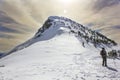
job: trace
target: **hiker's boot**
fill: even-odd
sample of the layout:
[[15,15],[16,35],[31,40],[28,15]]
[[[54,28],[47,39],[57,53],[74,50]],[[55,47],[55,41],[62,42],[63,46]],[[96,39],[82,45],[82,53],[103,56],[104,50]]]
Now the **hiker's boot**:
[[104,66],[107,67],[107,65]]

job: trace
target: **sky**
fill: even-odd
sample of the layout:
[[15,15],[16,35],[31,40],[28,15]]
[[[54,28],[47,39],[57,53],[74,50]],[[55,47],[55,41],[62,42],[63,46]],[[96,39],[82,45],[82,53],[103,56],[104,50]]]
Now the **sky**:
[[61,16],[69,18],[79,23],[87,26],[94,30],[98,31],[103,34],[119,43],[120,43],[120,0],[0,0],[0,52],[6,52],[10,50],[19,44],[20,44],[31,38],[37,31],[42,25],[49,16]]

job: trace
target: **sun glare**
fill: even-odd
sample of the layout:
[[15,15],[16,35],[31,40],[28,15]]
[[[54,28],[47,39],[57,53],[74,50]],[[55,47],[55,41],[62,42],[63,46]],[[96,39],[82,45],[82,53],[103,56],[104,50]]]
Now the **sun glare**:
[[64,14],[68,13],[67,12],[67,10],[64,10]]

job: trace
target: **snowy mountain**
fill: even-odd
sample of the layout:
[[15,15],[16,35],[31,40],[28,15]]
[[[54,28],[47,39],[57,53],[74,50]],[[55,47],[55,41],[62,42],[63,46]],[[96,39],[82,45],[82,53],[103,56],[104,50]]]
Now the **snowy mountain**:
[[100,33],[99,33],[95,31],[93,31],[87,27],[84,26],[74,21],[73,21],[70,19],[63,17],[54,16],[50,16],[45,22],[44,24],[38,31],[33,38],[20,45],[19,45],[12,50],[7,54],[9,54],[16,51],[23,49],[33,44],[34,43],[41,41],[48,40],[52,38],[57,35],[59,35],[65,32],[64,31],[64,30],[61,29],[64,28],[68,29],[68,33],[73,33],[80,42],[83,43],[83,47],[85,43],[89,44],[93,44],[93,46],[97,48],[98,47],[111,47],[116,45],[118,44],[114,41],[108,38]]
[[[85,35],[85,33],[89,33],[87,31],[91,32],[92,34],[92,31],[81,25],[74,22],[69,19],[61,17],[49,17],[47,21],[45,23],[42,28],[40,28],[33,38],[26,42],[18,46],[14,49],[13,48],[12,54],[11,54],[0,59],[0,80],[119,80],[120,76],[120,66],[119,61],[120,63],[120,57],[119,57],[115,59],[108,59],[108,67],[104,67],[102,66],[102,62],[100,54],[100,50],[102,50],[98,47],[106,46],[106,50],[108,51],[108,47],[107,49],[108,44],[104,43],[101,42],[99,46],[96,42],[96,48],[93,44],[92,39],[91,39],[87,42],[83,35]],[[108,39],[108,42],[109,40],[111,46],[116,44],[110,42],[111,40],[107,38],[103,38],[103,39],[99,37],[101,40]],[[119,46],[115,46],[114,49],[118,48],[119,50]],[[79,30],[80,32],[79,34],[82,36],[78,36],[78,35]],[[92,36],[90,33],[87,35]],[[83,47],[83,42],[85,43]],[[95,33],[97,36],[96,32]]]

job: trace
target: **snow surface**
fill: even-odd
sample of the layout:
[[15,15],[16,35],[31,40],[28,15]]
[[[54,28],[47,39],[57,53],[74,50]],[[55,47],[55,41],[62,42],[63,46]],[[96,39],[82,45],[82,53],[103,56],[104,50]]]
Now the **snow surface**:
[[117,58],[116,60],[108,59],[108,68],[104,67],[101,66],[101,59],[98,50],[95,49],[90,47],[89,49],[84,48],[74,35],[67,33],[63,33],[65,34],[57,35],[53,38],[52,39],[39,42],[38,42],[27,48],[14,53],[0,60],[0,65],[5,65],[5,67],[0,67],[0,80],[120,80],[120,66],[119,61]]
[[85,47],[82,46],[82,42],[79,41],[79,39],[77,39],[73,33],[70,33],[70,29],[69,29],[65,27],[55,25],[58,27],[55,27],[53,25],[50,29],[46,30],[38,41],[32,45],[26,48],[13,53],[1,59],[0,60],[0,80],[120,80],[120,59],[108,59],[108,67],[102,67],[101,65],[102,60],[99,53],[101,49],[97,49],[90,45],[85,45]]

